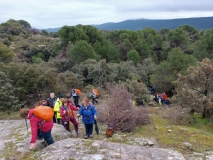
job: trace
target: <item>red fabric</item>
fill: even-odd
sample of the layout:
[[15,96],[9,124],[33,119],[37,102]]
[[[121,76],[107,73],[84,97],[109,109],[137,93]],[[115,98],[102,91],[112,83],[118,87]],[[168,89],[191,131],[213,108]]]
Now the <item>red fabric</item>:
[[[71,110],[72,119],[73,118],[75,118],[75,115],[73,111],[78,111],[79,110],[72,102],[68,102],[70,103],[68,104]],[[66,121],[66,120],[65,114],[67,117],[68,117],[67,111],[66,110],[66,114],[63,113],[64,109],[65,110],[63,106],[61,106],[60,109],[60,116],[62,117],[62,121]],[[70,121],[70,119],[67,120]]]
[[164,92],[162,95],[162,99],[163,101],[166,97],[167,99],[167,96]]
[[[42,120],[42,119],[34,115],[33,114],[33,109],[30,109],[29,113],[28,114],[28,119],[30,120],[31,130],[31,142],[29,143],[35,143],[37,138],[37,131],[39,128],[38,123],[44,120]],[[53,120],[50,121],[46,122],[45,122],[42,124],[41,129],[43,132],[47,132],[52,129],[53,125]]]
[[[63,122],[68,121],[69,123],[70,119],[69,117],[68,119],[68,113],[63,106],[61,106],[60,109],[60,115],[62,119]],[[66,112],[64,115],[64,109]],[[67,116],[67,120],[66,118]]]

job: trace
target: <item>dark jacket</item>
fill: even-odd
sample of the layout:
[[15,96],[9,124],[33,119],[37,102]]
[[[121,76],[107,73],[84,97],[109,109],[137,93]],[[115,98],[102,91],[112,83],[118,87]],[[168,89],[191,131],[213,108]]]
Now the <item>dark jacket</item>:
[[58,97],[54,97],[52,100],[50,97],[47,99],[47,106],[52,107],[50,108],[54,108],[54,103],[56,102],[57,98]]

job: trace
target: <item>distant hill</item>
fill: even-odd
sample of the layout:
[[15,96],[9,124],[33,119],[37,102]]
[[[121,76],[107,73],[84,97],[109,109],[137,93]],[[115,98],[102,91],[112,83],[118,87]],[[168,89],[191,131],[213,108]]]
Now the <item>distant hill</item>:
[[[182,25],[187,24],[193,26],[197,29],[200,30],[204,30],[213,28],[213,17],[201,17],[199,18],[185,18],[177,19],[159,20],[140,19],[134,20],[126,20],[121,22],[115,23],[106,23],[98,25],[92,25],[95,27],[99,29],[100,30],[121,30],[125,29],[130,30],[141,30],[148,27],[152,28],[156,30],[159,30],[163,28],[174,29]],[[49,29],[44,29],[47,30],[49,32],[56,32],[61,28],[47,28]]]

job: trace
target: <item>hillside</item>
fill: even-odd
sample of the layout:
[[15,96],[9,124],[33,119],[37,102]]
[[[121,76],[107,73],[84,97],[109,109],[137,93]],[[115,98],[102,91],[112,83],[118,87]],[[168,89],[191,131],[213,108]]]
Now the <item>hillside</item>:
[[[120,30],[124,29],[131,30],[141,30],[148,27],[152,28],[156,30],[159,30],[163,28],[174,29],[182,25],[187,24],[193,26],[197,29],[200,30],[204,30],[208,29],[213,28],[213,17],[202,17],[198,18],[187,18],[177,19],[159,20],[140,19],[134,20],[126,20],[121,22],[115,23],[106,23],[98,25],[92,25],[95,27],[99,29],[100,30]],[[61,28],[49,28],[44,30],[51,32],[56,32]]]

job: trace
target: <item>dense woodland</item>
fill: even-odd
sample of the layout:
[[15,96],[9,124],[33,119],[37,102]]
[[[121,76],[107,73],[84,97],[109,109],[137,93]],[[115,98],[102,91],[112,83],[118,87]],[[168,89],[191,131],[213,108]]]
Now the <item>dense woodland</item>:
[[19,108],[21,103],[25,103],[29,105],[33,102],[48,96],[50,92],[55,92],[56,95],[69,93],[71,88],[79,88],[86,94],[91,87],[99,89],[102,93],[106,93],[105,89],[106,83],[126,85],[127,90],[133,95],[134,99],[142,99],[149,102],[149,94],[148,87],[152,85],[157,86],[157,92],[169,92],[174,104],[180,105],[184,108],[195,111],[202,112],[204,108],[211,108],[213,94],[213,83],[212,85],[213,71],[212,61],[213,55],[213,29],[200,31],[189,25],[184,25],[172,30],[165,28],[158,31],[151,28],[136,31],[124,30],[107,31],[98,29],[88,25],[64,26],[57,32],[48,33],[45,29],[40,32],[24,20],[15,20],[11,19],[0,25],[0,102],[1,100],[0,109],[8,112]]

